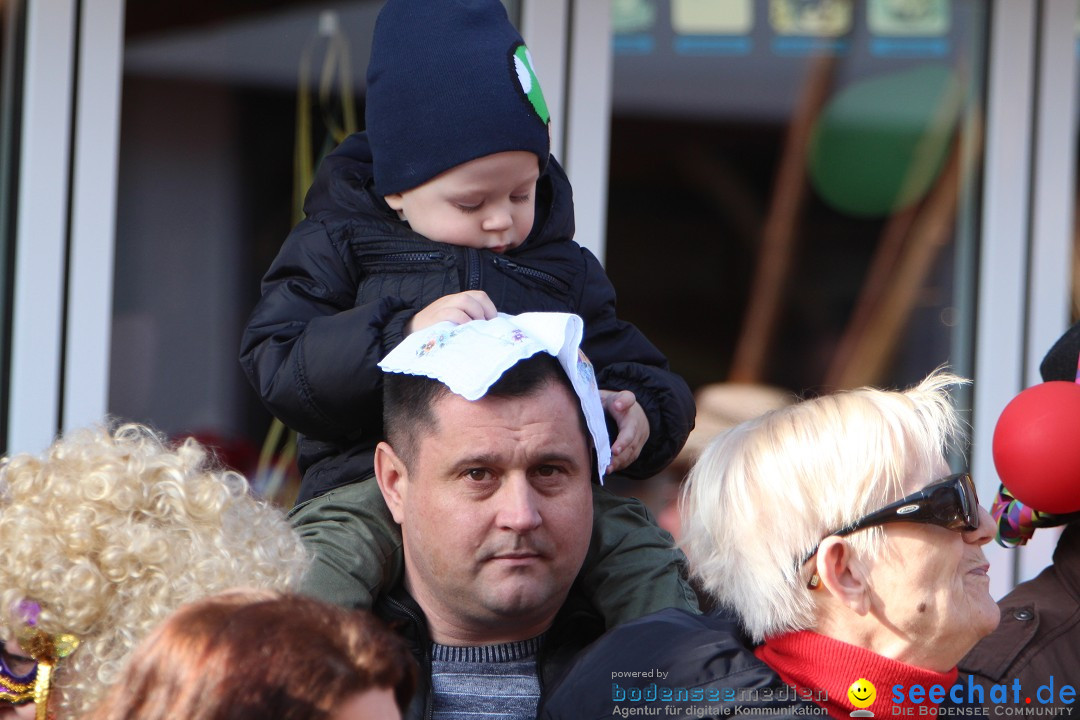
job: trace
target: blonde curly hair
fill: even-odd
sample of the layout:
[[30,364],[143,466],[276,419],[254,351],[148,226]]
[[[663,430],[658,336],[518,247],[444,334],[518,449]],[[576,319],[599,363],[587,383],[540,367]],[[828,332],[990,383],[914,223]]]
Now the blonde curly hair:
[[62,690],[51,704],[61,718],[78,717],[89,711],[120,674],[128,654],[148,632],[178,606],[238,586],[286,590],[296,586],[309,562],[305,549],[279,510],[251,496],[246,479],[236,472],[220,470],[210,451],[191,438],[174,447],[145,426],[126,424],[111,430],[101,426],[75,431],[55,441],[41,457],[23,453],[0,461],[0,636],[9,641],[24,623],[17,606],[25,599],[41,605],[37,627],[48,633],[71,633],[81,640],[77,651],[58,665],[53,686]]

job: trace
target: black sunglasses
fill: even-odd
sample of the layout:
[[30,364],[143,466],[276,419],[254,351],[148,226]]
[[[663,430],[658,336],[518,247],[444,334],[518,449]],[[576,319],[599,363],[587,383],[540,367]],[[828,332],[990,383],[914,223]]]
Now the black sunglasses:
[[[914,493],[866,515],[849,525],[826,534],[822,539],[832,536],[846,536],[863,529],[893,522],[912,522],[933,524],[958,532],[971,532],[979,527],[979,505],[975,487],[970,474],[965,472],[954,474],[937,481]],[[805,556],[800,565],[804,565],[819,550],[820,542]]]

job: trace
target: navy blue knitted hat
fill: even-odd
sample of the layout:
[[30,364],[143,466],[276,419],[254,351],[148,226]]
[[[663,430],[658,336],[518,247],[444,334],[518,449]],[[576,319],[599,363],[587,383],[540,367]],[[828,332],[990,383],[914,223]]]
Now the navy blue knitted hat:
[[387,0],[376,21],[367,78],[366,129],[372,150],[376,191],[385,196],[413,188],[458,165],[494,153],[518,150],[536,153],[542,172],[549,156],[548,111],[527,49],[499,0]]

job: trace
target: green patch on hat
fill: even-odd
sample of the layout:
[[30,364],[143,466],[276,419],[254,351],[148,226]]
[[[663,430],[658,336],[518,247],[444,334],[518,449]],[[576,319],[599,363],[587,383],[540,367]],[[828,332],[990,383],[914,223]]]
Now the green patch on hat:
[[526,45],[518,45],[513,54],[514,66],[518,80],[524,94],[543,123],[548,124],[550,117],[550,113],[541,89],[539,81],[534,70],[531,55]]

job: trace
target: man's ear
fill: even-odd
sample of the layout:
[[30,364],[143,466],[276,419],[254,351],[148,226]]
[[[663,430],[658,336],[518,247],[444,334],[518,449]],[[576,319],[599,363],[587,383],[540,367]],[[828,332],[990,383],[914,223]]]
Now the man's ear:
[[816,572],[824,589],[839,602],[858,614],[862,615],[869,611],[869,591],[867,567],[859,561],[849,543],[839,536],[830,536],[822,541],[816,556]]
[[400,525],[403,521],[403,508],[408,486],[408,471],[406,465],[387,442],[380,442],[375,449],[374,466],[377,481],[384,499],[395,521]]
[[402,197],[402,193],[394,193],[384,196],[384,200],[392,209],[401,213],[403,206]]

